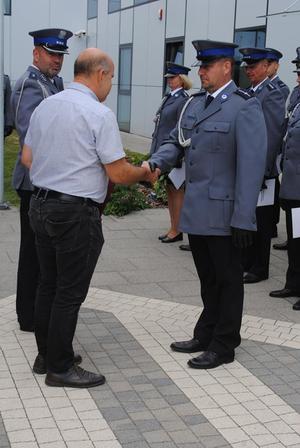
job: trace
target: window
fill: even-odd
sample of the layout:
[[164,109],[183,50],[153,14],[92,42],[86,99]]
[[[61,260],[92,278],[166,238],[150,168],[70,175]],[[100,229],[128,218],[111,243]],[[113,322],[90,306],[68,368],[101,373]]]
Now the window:
[[[170,61],[178,64],[183,65],[184,55],[184,43],[183,38],[179,38],[177,39],[167,40],[166,42],[165,57],[165,62]],[[165,94],[167,84],[167,80],[168,79],[164,78],[164,84],[163,88]],[[165,70],[165,65],[164,68]]]
[[4,0],[4,15],[11,15],[11,0]]
[[[235,32],[234,38],[234,42],[239,45],[239,48],[248,47],[265,47],[266,35],[266,27],[261,27],[259,28],[253,28],[237,30]],[[245,73],[244,69],[240,65],[242,56],[238,48],[235,51],[235,57],[236,61],[234,73],[234,80],[240,87],[244,88],[249,86],[249,81]]]
[[98,16],[98,0],[88,0],[87,7],[88,7],[87,14],[87,18],[90,19],[94,18]]
[[155,0],[134,0],[134,5],[140,5],[138,4],[148,3],[153,1]]
[[118,110],[117,114],[118,122],[119,126],[122,131],[129,132],[130,130],[131,99],[131,83],[132,61],[132,45],[120,45],[119,70],[119,75],[118,98]]
[[121,0],[108,0],[108,13],[115,12],[115,11],[119,11],[121,8]]

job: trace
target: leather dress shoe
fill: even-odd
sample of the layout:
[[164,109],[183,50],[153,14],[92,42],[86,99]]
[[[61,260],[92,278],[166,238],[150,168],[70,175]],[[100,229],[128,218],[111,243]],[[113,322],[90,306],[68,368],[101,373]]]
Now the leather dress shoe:
[[287,250],[288,248],[288,244],[286,240],[285,242],[281,243],[279,243],[273,244],[273,249],[278,250]]
[[280,290],[275,290],[270,292],[269,295],[269,296],[277,298],[281,298],[296,297],[300,297],[300,294],[294,291],[287,288],[284,288]]
[[300,300],[299,300],[293,305],[293,309],[296,310],[300,310]]
[[[47,373],[47,366],[46,359],[40,354],[38,354],[34,362],[33,367],[32,369],[34,373],[42,375]],[[81,355],[77,354],[74,354],[74,364],[76,365],[81,364],[82,360],[82,359]]]
[[158,238],[160,241],[163,240],[168,237],[168,234],[163,234],[165,235],[160,235]]
[[171,343],[170,348],[174,351],[186,353],[191,353],[195,352],[204,351],[207,349],[207,345],[206,348],[203,343],[202,343],[198,340],[194,338],[193,339],[186,341],[180,341]]
[[183,244],[179,246],[179,249],[183,251],[191,251],[190,245],[188,244]]
[[205,351],[197,357],[193,358],[188,361],[188,365],[192,368],[199,369],[211,369],[220,366],[220,365],[230,363],[234,361],[234,354],[221,355],[211,351]]
[[74,365],[67,371],[62,373],[58,373],[48,372],[46,376],[45,381],[46,385],[56,387],[64,387],[85,388],[94,387],[105,383],[105,377],[100,374],[87,371],[79,366]]
[[267,279],[267,277],[261,277],[253,273],[249,272],[248,272],[244,274],[243,279],[243,283],[246,284],[257,283],[259,282]]
[[184,234],[180,233],[175,236],[176,237],[171,238],[167,236],[167,237],[161,240],[162,243],[174,243],[172,242],[182,241],[183,239],[183,235]]

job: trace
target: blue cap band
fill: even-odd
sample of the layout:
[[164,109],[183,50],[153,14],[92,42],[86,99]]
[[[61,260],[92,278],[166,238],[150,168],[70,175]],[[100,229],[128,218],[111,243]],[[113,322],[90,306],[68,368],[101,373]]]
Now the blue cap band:
[[244,61],[245,60],[249,59],[249,60],[253,59],[251,60],[271,59],[274,60],[279,61],[278,57],[273,53],[265,52],[267,53],[253,53],[246,55],[243,56]]
[[189,71],[190,70],[178,67],[171,67],[173,68],[168,68],[167,70],[167,74],[175,74],[173,75],[185,74],[187,75]]
[[34,45],[38,45],[45,44],[62,46],[66,48],[67,46],[67,40],[65,39],[60,39],[56,37],[34,37]]
[[213,57],[222,57],[220,56],[229,57],[233,57],[234,55],[235,48],[231,47],[225,47],[223,48],[212,48],[198,51],[197,54],[197,58],[202,59],[200,58]]

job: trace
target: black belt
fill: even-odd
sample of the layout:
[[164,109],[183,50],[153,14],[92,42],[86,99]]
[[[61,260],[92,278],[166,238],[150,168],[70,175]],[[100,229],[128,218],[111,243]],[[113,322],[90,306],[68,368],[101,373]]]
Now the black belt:
[[72,203],[85,204],[98,207],[102,204],[98,203],[89,198],[81,197],[76,196],[51,190],[35,187],[34,188],[33,194],[36,199],[41,199],[45,200],[50,199],[57,199],[68,202]]

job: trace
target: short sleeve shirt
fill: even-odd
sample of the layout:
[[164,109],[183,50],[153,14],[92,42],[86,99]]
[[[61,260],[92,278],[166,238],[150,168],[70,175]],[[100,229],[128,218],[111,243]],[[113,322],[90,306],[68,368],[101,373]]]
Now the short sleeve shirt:
[[32,115],[25,140],[25,144],[31,148],[33,161],[30,171],[30,178],[34,186],[69,194],[89,198],[100,203],[104,201],[106,195],[108,180],[104,166],[125,157],[117,122],[114,114],[110,109],[100,102],[94,93],[87,87],[81,83],[73,82],[63,91],[46,99],[37,107]]

